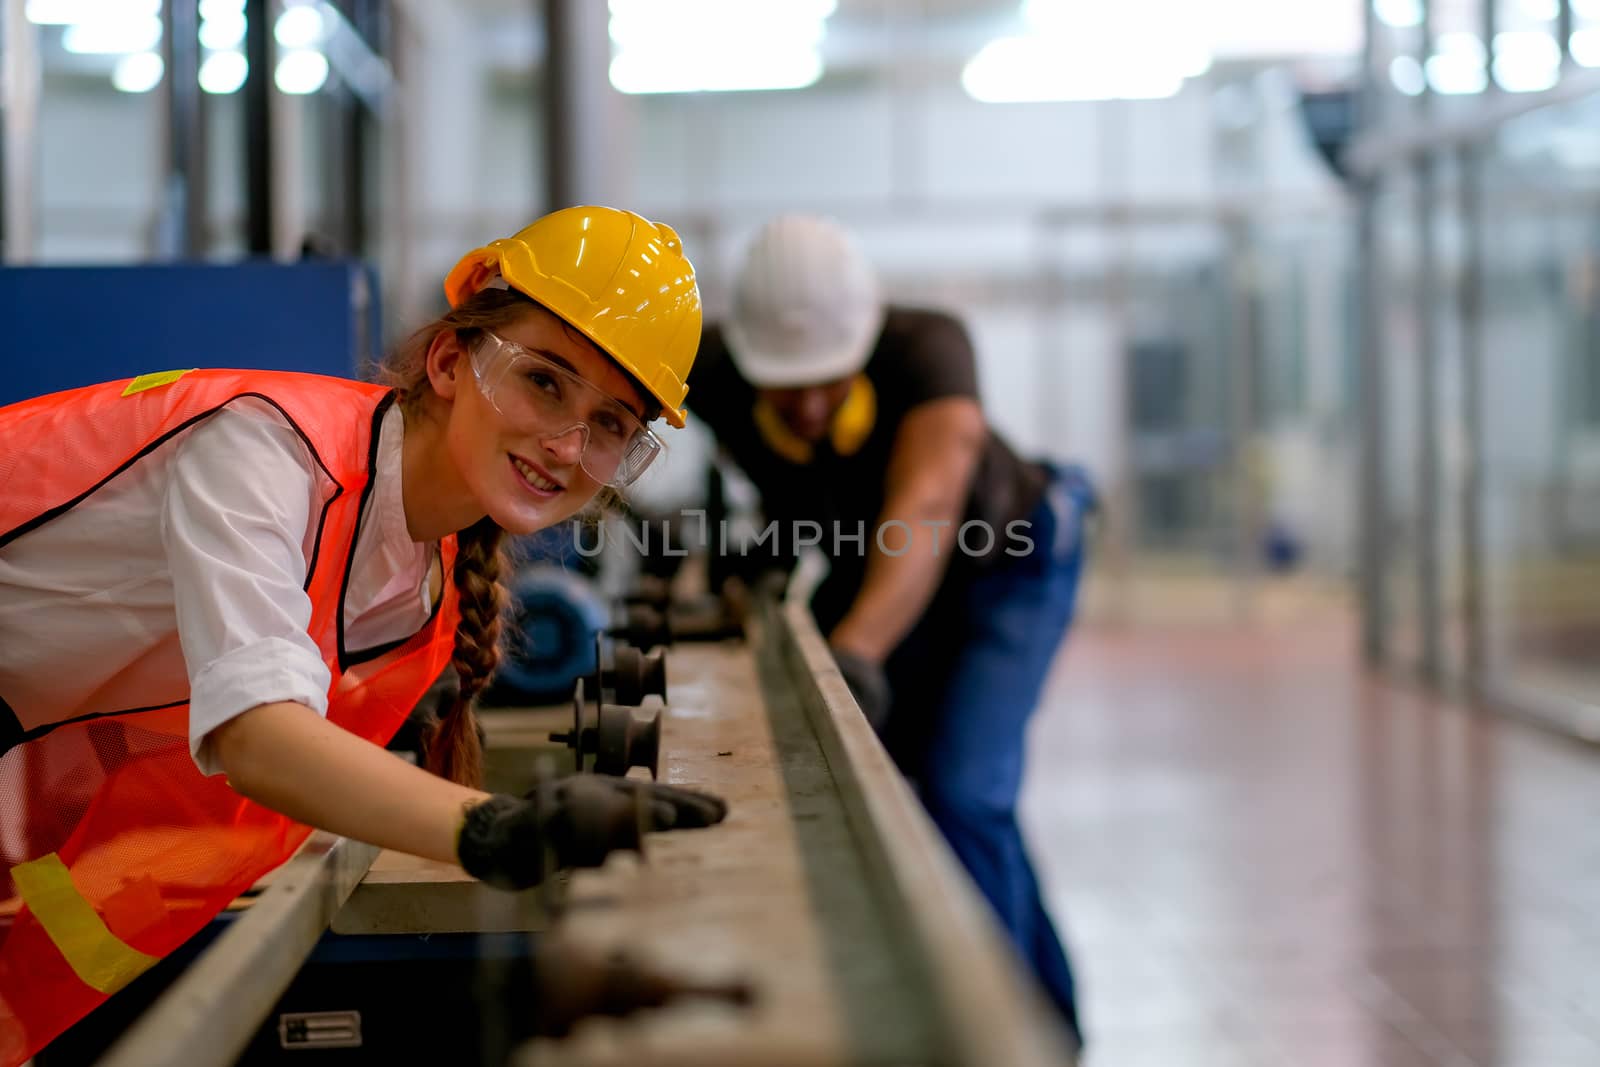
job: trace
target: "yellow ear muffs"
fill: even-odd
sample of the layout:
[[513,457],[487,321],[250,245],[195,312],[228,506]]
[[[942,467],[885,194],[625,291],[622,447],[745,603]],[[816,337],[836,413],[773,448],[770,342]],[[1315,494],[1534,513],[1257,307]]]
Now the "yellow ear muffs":
[[[830,430],[830,438],[834,451],[841,456],[852,456],[863,447],[875,425],[877,413],[876,391],[866,375],[857,375],[846,398],[834,416]],[[777,410],[763,399],[758,399],[753,411],[754,423],[764,442],[770,449],[791,463],[802,465],[812,462],[815,452],[813,445],[791,431]]]
[[792,432],[777,411],[764,399],[758,399],[753,410],[753,419],[760,436],[767,447],[792,464],[802,465],[809,464],[813,458],[814,450],[811,444]]
[[845,402],[835,415],[831,431],[832,444],[836,453],[841,456],[849,456],[858,452],[868,439],[875,425],[877,414],[877,401],[875,389],[866,375],[858,375]]

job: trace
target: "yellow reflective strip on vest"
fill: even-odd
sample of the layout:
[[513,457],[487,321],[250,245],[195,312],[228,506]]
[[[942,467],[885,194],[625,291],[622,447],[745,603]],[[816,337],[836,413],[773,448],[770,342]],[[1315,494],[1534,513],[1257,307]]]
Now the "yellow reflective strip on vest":
[[173,383],[196,368],[147,373],[136,377],[129,382],[120,395],[126,397],[161,386]]
[[156,963],[158,959],[138,951],[115,936],[72,882],[69,870],[54,852],[12,868],[11,874],[18,893],[77,976],[93,989],[109,996]]

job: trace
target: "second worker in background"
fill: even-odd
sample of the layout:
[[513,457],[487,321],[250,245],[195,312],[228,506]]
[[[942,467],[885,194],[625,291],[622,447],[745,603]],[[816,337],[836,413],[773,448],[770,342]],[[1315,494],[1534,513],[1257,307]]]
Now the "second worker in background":
[[731,316],[706,330],[691,379],[689,403],[760,491],[767,519],[778,524],[780,555],[819,533],[832,569],[813,597],[813,611],[867,716],[1076,1036],[1077,1022],[1071,968],[1043,903],[1016,817],[1028,722],[1071,619],[1083,557],[1083,521],[1095,501],[1081,471],[1023,460],[989,427],[980,406],[974,349],[961,323],[944,313],[883,305],[875,272],[850,234],[828,219],[788,215],[769,222],[751,246],[735,283]]

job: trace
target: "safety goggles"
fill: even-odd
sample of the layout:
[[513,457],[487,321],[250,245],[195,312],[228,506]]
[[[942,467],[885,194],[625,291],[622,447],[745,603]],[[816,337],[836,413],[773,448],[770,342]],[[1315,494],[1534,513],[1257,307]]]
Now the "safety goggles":
[[630,485],[650,466],[662,448],[661,441],[629,410],[616,399],[559,363],[486,330],[470,354],[474,375],[485,398],[515,427],[545,440],[562,437],[576,431],[583,435],[579,464],[594,481],[619,489]]

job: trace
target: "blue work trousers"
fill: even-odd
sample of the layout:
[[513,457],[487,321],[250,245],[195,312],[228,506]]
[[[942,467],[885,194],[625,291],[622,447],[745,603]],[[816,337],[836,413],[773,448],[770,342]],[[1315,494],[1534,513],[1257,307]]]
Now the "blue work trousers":
[[1023,771],[1026,731],[1052,662],[1072,619],[1085,552],[1083,523],[1095,506],[1094,492],[1081,470],[1053,470],[1048,492],[1030,519],[1031,554],[991,564],[936,604],[927,621],[891,656],[888,667],[895,703],[884,741],[904,773],[913,781],[928,812],[999,917],[1016,948],[1076,1035],[1078,1030],[1072,971],[1041,896],[1016,816]]

